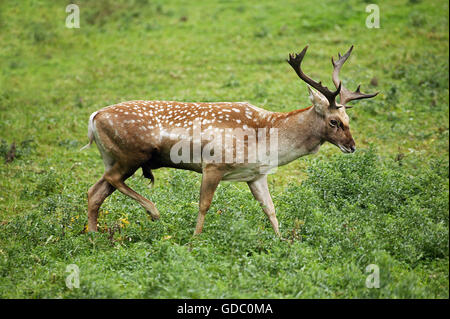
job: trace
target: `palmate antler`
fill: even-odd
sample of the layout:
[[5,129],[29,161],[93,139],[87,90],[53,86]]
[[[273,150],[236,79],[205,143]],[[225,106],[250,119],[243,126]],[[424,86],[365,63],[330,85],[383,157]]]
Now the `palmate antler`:
[[337,90],[333,92],[326,87],[321,84],[321,82],[317,82],[313,80],[303,73],[301,66],[302,61],[309,46],[306,46],[301,53],[293,55],[289,53],[289,58],[288,62],[292,67],[300,78],[308,84],[317,90],[325,96],[329,103],[330,108],[338,108],[335,100],[337,95],[341,92],[341,83],[336,84]]
[[339,72],[343,65],[350,55],[353,49],[353,44],[350,48],[342,57],[340,53],[338,53],[339,59],[335,62],[332,56],[331,60],[334,68],[332,76],[332,79],[336,87],[340,89],[340,104],[344,105],[347,109],[353,107],[345,104],[353,100],[357,100],[362,99],[375,97],[379,92],[371,94],[364,94],[360,92],[360,86],[359,84],[355,92],[350,91],[342,85],[342,83],[339,78]]

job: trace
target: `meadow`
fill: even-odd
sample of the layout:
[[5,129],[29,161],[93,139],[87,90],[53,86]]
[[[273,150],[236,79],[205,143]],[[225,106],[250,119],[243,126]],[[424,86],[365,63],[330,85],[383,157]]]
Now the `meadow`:
[[[380,10],[380,28],[366,28],[368,1],[197,1],[163,0],[73,1],[80,7],[80,28],[66,29],[66,7],[71,1],[0,1],[0,298],[449,298],[449,10],[447,1],[376,1]],[[172,169],[156,169],[154,187],[138,172],[127,181],[131,187],[154,202],[161,213],[161,219],[153,223],[138,203],[116,191],[101,207],[98,233],[87,233],[87,190],[103,175],[103,163],[95,146],[85,151],[78,151],[86,142],[88,115],[104,106],[128,100],[245,101],[269,110],[285,112],[310,106],[307,88],[286,62],[289,52],[299,52],[306,44],[310,44],[304,67],[306,73],[332,87],[330,57],[355,45],[354,53],[340,73],[345,85],[353,90],[361,82],[363,92],[381,91],[375,99],[358,101],[349,111],[350,126],[358,148],[356,154],[342,154],[337,147],[326,143],[318,153],[294,161],[268,177],[283,239],[279,240],[245,183],[220,183],[200,236],[192,237],[198,209],[200,174]],[[67,265],[76,264],[81,272],[79,289],[66,287]],[[379,288],[366,288],[367,266],[373,264],[379,268]],[[14,142],[15,156],[7,158]]]

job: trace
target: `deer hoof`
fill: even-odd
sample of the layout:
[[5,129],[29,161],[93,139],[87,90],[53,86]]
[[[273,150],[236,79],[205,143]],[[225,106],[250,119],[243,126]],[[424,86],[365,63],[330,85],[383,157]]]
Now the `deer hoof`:
[[160,219],[160,215],[159,214],[155,214],[149,211],[147,211],[148,214],[152,220],[153,221],[155,221]]

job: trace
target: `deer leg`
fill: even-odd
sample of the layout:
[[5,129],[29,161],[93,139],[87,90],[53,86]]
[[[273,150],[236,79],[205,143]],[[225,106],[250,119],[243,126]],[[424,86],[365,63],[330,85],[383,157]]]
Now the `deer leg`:
[[160,215],[159,212],[153,202],[145,198],[136,192],[127,185],[125,184],[125,180],[130,176],[131,176],[130,172],[123,172],[119,165],[116,163],[106,172],[104,176],[107,181],[121,192],[126,195],[135,200],[143,206],[146,211],[150,214],[153,220],[159,219]]
[[278,236],[280,236],[280,234],[278,226],[278,222],[276,217],[275,210],[269,191],[267,181],[267,174],[258,179],[254,181],[248,182],[249,187],[252,193],[255,198],[261,205],[264,212],[269,219],[273,229]]
[[211,204],[213,197],[215,191],[223,175],[221,171],[215,168],[204,168],[202,176],[202,180],[200,193],[199,212],[196,226],[195,230],[194,235],[198,235],[202,232],[205,216]]
[[106,198],[114,192],[115,188],[103,177],[88,190],[88,231],[97,231],[97,222],[99,209],[102,204]]

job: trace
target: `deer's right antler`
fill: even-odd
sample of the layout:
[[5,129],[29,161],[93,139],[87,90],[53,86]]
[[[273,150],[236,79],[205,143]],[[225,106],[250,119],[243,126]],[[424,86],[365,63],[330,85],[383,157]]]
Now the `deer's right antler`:
[[349,102],[353,100],[357,100],[362,99],[375,97],[379,92],[371,94],[364,94],[360,92],[360,86],[359,84],[355,92],[352,92],[342,85],[342,83],[339,78],[339,72],[343,65],[350,55],[353,49],[353,44],[350,48],[342,57],[340,53],[338,53],[339,59],[335,62],[332,56],[331,60],[334,68],[332,76],[333,81],[336,87],[340,87],[340,104],[344,105],[347,108],[351,108],[352,106],[345,105]]

